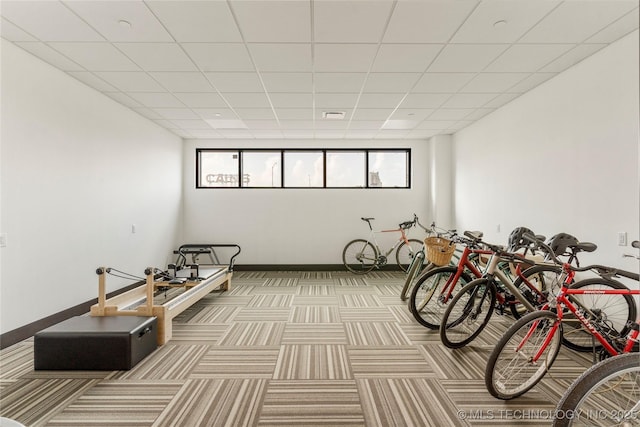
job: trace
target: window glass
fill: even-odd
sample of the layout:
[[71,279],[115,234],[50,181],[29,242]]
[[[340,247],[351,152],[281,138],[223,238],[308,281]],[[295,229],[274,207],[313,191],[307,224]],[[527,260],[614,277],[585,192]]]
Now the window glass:
[[199,151],[199,187],[239,187],[239,155],[238,151]]
[[366,175],[365,170],[365,151],[333,151],[335,152],[327,151],[326,156],[326,183],[327,187],[365,187],[365,179]]
[[242,184],[243,187],[281,187],[282,178],[281,175],[281,151],[242,151],[242,168],[244,180]]
[[409,183],[408,180],[408,151],[369,151],[369,163],[368,186],[373,188],[378,187],[407,188]]
[[323,187],[323,151],[284,151],[284,187]]

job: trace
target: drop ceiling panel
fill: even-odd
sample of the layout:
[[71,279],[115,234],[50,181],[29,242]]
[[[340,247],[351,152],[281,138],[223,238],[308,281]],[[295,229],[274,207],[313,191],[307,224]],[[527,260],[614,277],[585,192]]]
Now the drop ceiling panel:
[[575,45],[567,44],[519,44],[510,47],[497,59],[486,68],[485,71],[492,72],[533,72],[537,71],[545,65],[558,58],[569,50]]
[[367,74],[365,73],[327,73],[317,72],[313,74],[314,81],[315,93],[327,92],[338,93],[338,92],[359,93],[361,90]]
[[182,43],[181,46],[201,71],[236,71],[241,72],[254,71],[254,67],[245,45],[240,43]]
[[492,0],[492,1],[480,3],[451,40],[452,43],[514,43],[533,26],[561,2],[557,1],[540,0],[534,1]]
[[468,83],[461,88],[461,91],[467,93],[491,93],[504,92],[519,82],[528,77],[531,73],[479,73]]
[[590,1],[564,1],[519,41],[523,43],[579,43],[592,36],[602,28],[610,24],[638,6],[638,1],[610,0],[594,0]]
[[459,93],[451,96],[442,106],[442,108],[477,108],[481,107],[499,95],[496,93]]
[[427,70],[430,72],[477,72],[482,71],[485,67],[506,50],[508,46],[499,44],[448,44]]
[[238,116],[231,110],[227,108],[217,107],[219,108],[193,108],[192,110],[201,118],[205,120],[237,120]]
[[414,108],[410,109],[406,108],[400,108],[395,110],[389,118],[391,120],[408,120],[420,122],[430,116],[435,110],[433,109]]
[[219,94],[215,93],[208,93],[205,92],[201,93],[174,93],[175,96],[188,107],[193,108],[223,107],[227,107],[227,104],[223,98]]
[[498,108],[506,104],[521,95],[518,93],[506,93],[498,96],[494,98],[483,106],[485,108]]
[[[133,107],[132,110],[143,116],[152,120],[167,120],[162,118],[162,116],[156,112],[148,108],[144,107]],[[106,92],[105,95],[109,95]]]
[[247,108],[267,108],[271,107],[269,100],[264,92],[260,93],[225,93],[224,97],[229,103],[232,107]]
[[376,131],[382,127],[386,120],[351,120],[349,124],[349,128],[351,131],[356,130],[369,130],[373,129]]
[[530,75],[526,78],[521,81],[508,89],[506,93],[523,93],[528,91],[539,85],[541,83],[551,78],[558,73],[545,73],[539,72]]
[[278,122],[274,120],[244,120],[244,122],[250,130],[276,130],[281,128]]
[[311,48],[311,44],[302,43],[300,44],[283,44],[285,43],[273,44],[268,43],[262,44],[256,44],[254,43],[249,45],[250,52],[256,67],[258,71],[289,72],[310,72],[312,69]]
[[162,92],[164,89],[152,78],[147,73],[141,72],[98,72],[95,74],[122,92]]
[[405,94],[385,93],[364,93],[360,96],[358,104],[358,108],[395,108],[402,100]]
[[279,120],[280,126],[283,130],[291,130],[295,129],[298,130],[302,130],[313,129],[313,120]]
[[5,39],[11,41],[15,42],[24,41],[36,41],[37,39],[30,35],[25,31],[4,18],[0,19],[0,36]]
[[94,74],[89,72],[81,71],[73,71],[69,73],[70,75],[86,84],[91,87],[101,92],[114,92],[118,90]]
[[212,128],[206,121],[199,119],[175,119],[171,121],[180,128],[187,130],[193,130],[197,129],[202,130],[202,129],[209,130]]
[[357,108],[353,113],[351,120],[364,121],[373,121],[386,120],[393,112],[395,108]]
[[59,52],[53,49],[46,44],[41,42],[17,42],[16,44],[25,50],[54,66],[55,67],[67,72],[74,71],[83,71],[84,67],[81,66],[68,58]]
[[401,108],[437,108],[439,107],[450,98],[452,94],[436,93],[412,93],[407,95],[401,104]]
[[314,71],[323,72],[367,72],[371,68],[377,49],[377,45],[373,44],[316,44],[314,52]]
[[271,101],[274,108],[312,108],[313,104],[313,96],[309,93],[270,93],[269,97]]
[[65,5],[72,10],[108,40],[119,42],[170,42],[174,40],[149,9],[145,3],[133,1],[97,1],[65,1]]
[[313,108],[275,108],[275,113],[280,120],[313,120]]
[[392,1],[384,0],[374,2],[348,1],[328,1],[314,2],[314,42],[327,43],[376,43],[380,41],[391,11]]
[[163,107],[166,108],[174,108],[185,107],[185,105],[173,95],[165,92],[132,92],[127,95],[146,107],[157,108]]
[[115,100],[121,104],[131,108],[137,108],[144,107],[140,103],[132,98],[126,94],[119,92],[105,92],[104,94],[109,97]]
[[197,71],[196,67],[178,44],[174,43],[115,43],[115,46],[122,51],[142,68],[147,71]]
[[320,93],[315,95],[314,99],[316,108],[327,110],[336,110],[334,109],[342,110],[345,108],[353,108],[358,100],[358,93]]
[[192,110],[185,108],[153,108],[152,110],[158,113],[162,117],[169,120],[178,119],[199,119],[198,115],[195,114]]
[[607,45],[601,44],[582,44],[575,47],[557,59],[543,67],[540,71],[543,72],[561,72],[577,63],[601,49]]
[[258,74],[253,72],[238,72],[234,73],[228,72],[206,72],[205,76],[219,92],[259,92],[264,90]]
[[478,4],[475,0],[458,0],[454,2],[446,0],[439,1],[401,1],[397,2],[383,40],[386,43],[446,43]]
[[446,109],[442,108],[444,109],[439,109],[432,114],[429,118],[429,120],[460,120],[472,113],[475,109],[471,108],[459,109]]
[[404,93],[409,91],[415,84],[417,80],[421,77],[421,73],[369,73],[363,92],[368,93]]
[[112,44],[105,42],[85,42],[81,43],[59,42],[54,42],[49,44],[49,46],[83,67],[87,70],[92,71],[140,71],[140,67],[130,60],[127,56],[117,49]]
[[105,39],[61,2],[55,1],[2,1],[2,7],[1,12],[3,17],[38,39],[42,41],[104,41]]
[[207,79],[199,72],[153,72],[149,74],[170,92],[213,92],[214,89]]
[[241,119],[246,120],[275,120],[275,116],[273,110],[270,108],[238,108],[234,107],[234,110]]
[[437,44],[384,44],[379,47],[372,69],[375,72],[424,72],[443,47],[445,45]]
[[589,43],[611,43],[639,28],[640,13],[637,7],[622,17],[601,30],[584,42]]
[[416,126],[417,129],[428,130],[442,130],[447,129],[454,125],[458,120],[433,120],[429,119],[422,122]]
[[242,42],[241,36],[227,3],[223,1],[150,1],[145,3],[153,12],[178,42]]
[[266,72],[261,74],[262,80],[267,91],[270,92],[296,92],[311,93],[313,89],[313,77],[312,73],[280,73]]
[[454,93],[459,90],[475,76],[475,73],[425,73],[416,84],[412,91],[412,92],[423,93]]
[[311,42],[311,23],[310,2],[304,1],[243,1],[231,1],[230,3],[245,41],[250,42],[265,42],[269,43],[292,42]]

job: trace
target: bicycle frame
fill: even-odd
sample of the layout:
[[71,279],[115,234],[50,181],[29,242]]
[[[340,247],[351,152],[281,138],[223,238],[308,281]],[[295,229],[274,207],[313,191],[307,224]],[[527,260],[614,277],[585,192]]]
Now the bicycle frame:
[[457,270],[455,275],[449,277],[449,278],[441,290],[439,299],[442,303],[446,303],[451,299],[454,288],[452,285],[456,284],[462,275],[466,268],[475,276],[478,278],[482,277],[482,273],[469,259],[469,255],[474,254],[485,254],[489,255],[494,253],[492,251],[480,249],[471,249],[466,245],[457,265]]
[[[382,230],[371,230],[368,240],[373,243],[376,250],[377,250],[378,254],[387,257],[395,250],[397,249],[400,244],[404,243],[408,245],[409,241],[407,234],[404,229],[400,227],[396,229]],[[390,233],[393,232],[400,232],[401,236],[398,238],[394,244],[388,251],[384,252],[381,250],[379,245],[375,237],[376,234],[383,233]]]

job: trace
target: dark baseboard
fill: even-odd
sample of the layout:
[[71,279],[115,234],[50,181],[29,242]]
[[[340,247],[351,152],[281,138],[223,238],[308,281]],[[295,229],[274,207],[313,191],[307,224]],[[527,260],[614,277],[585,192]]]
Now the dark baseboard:
[[[96,298],[54,314],[13,330],[7,332],[0,335],[0,350],[20,342],[35,335],[35,333],[75,316],[83,315],[89,312],[91,306],[97,303],[97,298]],[[277,265],[271,264],[266,265],[260,264],[236,264],[233,271],[346,271],[344,264],[281,264]],[[107,299],[144,284],[145,282],[141,281],[107,294]],[[387,271],[399,271],[399,267],[395,265],[386,265],[378,270]]]

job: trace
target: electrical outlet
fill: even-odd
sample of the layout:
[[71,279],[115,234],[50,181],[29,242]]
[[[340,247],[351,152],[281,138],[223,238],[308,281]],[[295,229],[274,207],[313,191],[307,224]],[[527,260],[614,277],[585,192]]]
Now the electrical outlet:
[[627,233],[625,232],[619,232],[618,235],[618,245],[621,246],[626,246],[627,244]]

